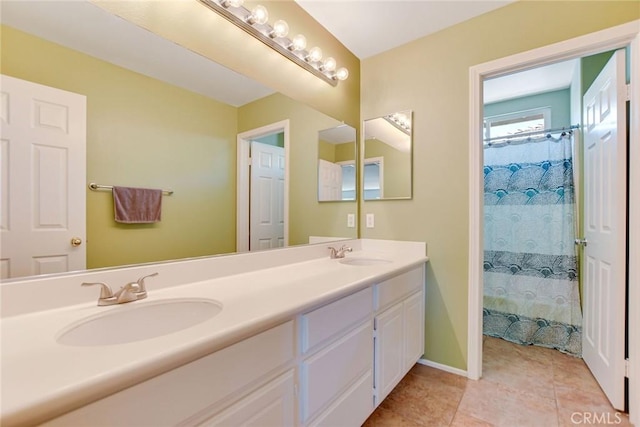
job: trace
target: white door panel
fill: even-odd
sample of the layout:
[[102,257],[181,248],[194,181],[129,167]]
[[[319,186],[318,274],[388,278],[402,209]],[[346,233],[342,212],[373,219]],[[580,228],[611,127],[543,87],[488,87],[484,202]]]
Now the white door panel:
[[584,96],[584,113],[585,205],[585,237],[588,243],[584,250],[585,273],[583,282],[584,308],[583,343],[583,358],[612,404],[617,409],[624,409],[624,353],[626,261],[626,112],[624,91],[625,87],[625,65],[624,50],[615,53]]
[[86,97],[76,94],[2,75],[2,99],[0,104],[2,125],[0,188],[2,205],[0,222],[2,243],[2,278],[7,278],[85,269],[86,246],[71,246],[72,237],[85,241],[86,213],[85,203],[86,191],[84,184],[86,177]]
[[250,202],[250,250],[261,250],[284,246],[284,185],[285,157],[284,148],[251,141],[251,179]]

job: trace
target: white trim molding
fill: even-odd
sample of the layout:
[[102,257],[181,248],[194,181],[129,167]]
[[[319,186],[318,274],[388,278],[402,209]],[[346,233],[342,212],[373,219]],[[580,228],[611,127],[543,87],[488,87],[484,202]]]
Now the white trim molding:
[[[468,274],[468,351],[467,376],[471,379],[479,379],[482,375],[482,342],[483,248],[483,210],[482,187],[483,154],[482,149],[483,83],[485,79],[555,62],[575,58],[630,46],[631,56],[631,77],[640,76],[640,21],[636,20],[628,23],[532,50],[470,67],[469,74],[469,263]],[[631,167],[629,178],[629,261],[627,266],[629,273],[629,325],[640,325],[640,169]],[[640,424],[640,329],[633,326],[629,330],[630,369],[630,422]],[[630,159],[632,164],[640,159],[640,81],[631,81]]]
[[237,200],[236,223],[236,252],[244,252],[249,251],[250,232],[249,228],[250,222],[250,163],[249,161],[251,140],[259,138],[271,134],[283,132],[284,136],[285,166],[284,199],[284,246],[289,246],[289,189],[290,181],[289,177],[290,173],[290,123],[288,119],[241,133],[237,135]]
[[465,377],[469,377],[467,371],[457,368],[435,362],[422,358],[417,361],[417,363],[423,365],[431,367],[450,373]]

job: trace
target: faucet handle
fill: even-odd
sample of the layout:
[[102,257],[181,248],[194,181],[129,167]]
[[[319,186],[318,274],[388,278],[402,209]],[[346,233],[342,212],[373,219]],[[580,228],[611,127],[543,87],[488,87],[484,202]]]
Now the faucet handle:
[[147,293],[145,283],[145,279],[149,277],[157,276],[159,274],[156,272],[139,278],[137,282],[133,282],[137,285],[138,288],[136,292],[137,297],[138,299],[142,299],[147,297]]
[[83,286],[92,286],[97,285],[101,286],[100,298],[101,300],[110,298],[114,296],[114,295],[111,289],[106,283],[100,282],[84,282],[80,285]]

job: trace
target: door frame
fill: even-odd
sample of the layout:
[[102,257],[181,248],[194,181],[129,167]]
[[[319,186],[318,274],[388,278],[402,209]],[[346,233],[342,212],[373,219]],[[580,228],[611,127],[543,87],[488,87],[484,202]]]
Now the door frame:
[[[640,76],[640,19],[628,23],[517,54],[473,66],[469,70],[469,254],[468,277],[468,332],[467,377],[476,380],[482,376],[482,323],[483,267],[483,153],[482,149],[483,99],[483,79],[494,77],[552,63],[630,46],[631,76]],[[629,297],[629,324],[640,324],[640,170],[632,167],[629,173],[629,252],[628,257]],[[630,408],[640,408],[640,336],[629,334],[629,394]],[[631,101],[629,158],[640,159],[640,81],[632,81],[630,97]],[[634,412],[629,414],[631,422],[637,424],[640,420],[640,413]]]
[[283,132],[284,136],[285,168],[284,189],[284,246],[288,246],[289,240],[289,185],[290,163],[290,124],[289,119],[281,121],[243,132],[237,135],[237,200],[236,223],[236,252],[244,252],[249,251],[250,231],[250,164],[249,160],[250,152],[251,140],[271,134]]

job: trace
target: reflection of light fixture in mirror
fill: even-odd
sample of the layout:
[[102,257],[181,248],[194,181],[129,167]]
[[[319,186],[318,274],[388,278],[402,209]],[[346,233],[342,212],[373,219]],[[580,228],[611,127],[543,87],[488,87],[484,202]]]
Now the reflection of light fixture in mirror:
[[199,1],[220,15],[301,67],[332,85],[336,86],[339,80],[345,80],[349,74],[347,69],[343,67],[336,70],[337,66],[334,58],[328,58],[323,61],[321,48],[315,47],[306,52],[306,40],[304,36],[299,34],[291,39],[287,38],[289,27],[285,21],[281,20],[276,21],[273,26],[268,23],[268,11],[264,6],[258,5],[250,11],[242,5],[245,0],[201,0]]
[[401,130],[407,134],[411,134],[411,120],[410,116],[402,113],[394,113],[384,117],[385,119],[396,127]]

